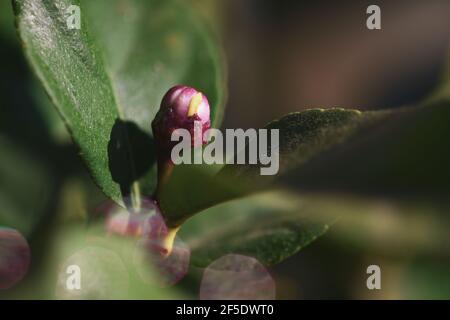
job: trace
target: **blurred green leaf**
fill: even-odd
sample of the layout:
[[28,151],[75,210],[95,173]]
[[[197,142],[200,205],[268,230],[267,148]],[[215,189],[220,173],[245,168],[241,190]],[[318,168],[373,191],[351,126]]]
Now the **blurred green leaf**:
[[[69,129],[94,179],[108,196],[120,202],[123,195],[134,194],[150,194],[155,184],[155,160],[150,125],[163,95],[171,86],[180,83],[196,87],[207,95],[212,107],[213,124],[217,125],[220,121],[223,105],[224,79],[219,52],[208,31],[187,2],[174,0],[126,1],[121,0],[79,1],[59,0],[55,1],[17,0],[14,5],[18,28],[28,59]],[[71,13],[67,11],[70,5],[79,5],[81,9],[81,30],[69,29],[66,22]]]
[[44,162],[28,150],[21,147],[0,134],[0,226],[4,226],[16,229],[28,238],[36,226],[44,216],[48,215],[49,204],[54,200],[51,197],[55,182],[51,174],[49,169]]
[[403,299],[438,300],[447,300],[450,296],[450,275],[448,271],[450,264],[450,260],[424,260],[412,261],[405,269],[399,280],[401,285],[401,294]]
[[[156,285],[148,283],[148,277],[158,278],[159,274],[153,270],[150,263],[147,267],[145,281],[139,276],[134,258],[137,239],[110,236],[106,235],[101,225],[93,226],[89,232],[84,225],[73,223],[69,225],[58,223],[52,231],[45,251],[40,253],[39,258],[43,260],[41,265],[28,277],[17,286],[4,292],[0,292],[0,298],[17,299],[46,299],[79,300],[140,299],[185,299],[192,298],[178,287],[162,288]],[[70,265],[78,265],[81,270],[81,290],[69,291],[66,287],[66,282],[69,276],[66,269]]]
[[71,138],[68,130],[63,121],[59,115],[57,111],[53,106],[52,103],[42,87],[36,79],[32,79],[30,86],[30,93],[33,100],[35,102],[37,111],[42,118],[46,128],[49,136],[55,144],[61,145],[65,145],[71,143]]
[[0,36],[5,38],[9,41],[14,41],[15,34],[14,25],[14,17],[12,13],[12,7],[10,2],[6,1],[2,1],[1,3],[0,1]]
[[447,59],[447,63],[443,71],[441,81],[437,87],[432,93],[429,98],[425,101],[424,105],[427,105],[441,102],[442,103],[449,103],[450,101],[450,52]]
[[330,241],[346,248],[359,249],[365,252],[374,252],[391,257],[430,256],[448,259],[450,252],[450,235],[448,231],[450,226],[449,205],[448,201],[442,202],[421,201],[417,199],[391,199],[380,197],[361,196],[337,194],[326,194],[314,193],[303,195],[296,195],[297,202],[300,202],[299,211],[313,222],[336,221],[332,230],[328,235]]
[[[391,257],[405,257],[418,256],[448,259],[450,253],[448,228],[450,223],[448,212],[448,203],[434,203],[406,200],[391,200],[380,198],[323,194],[311,194],[301,195],[284,190],[277,192],[267,192],[242,199],[228,202],[207,210],[187,221],[180,230],[180,236],[192,246],[192,261],[195,265],[204,266],[216,258],[227,253],[242,253],[254,256],[269,264],[280,262],[292,255],[309,243],[321,236],[327,230],[327,226],[334,226],[327,235],[328,240],[348,249],[376,253]],[[277,242],[281,234],[286,241]],[[271,246],[267,253],[263,251]]]
[[[0,2],[0,40],[2,48],[2,58],[9,61],[8,68],[2,69],[4,78],[9,80],[5,85],[4,92],[2,92],[3,108],[11,110],[18,113],[24,113],[24,110],[18,110],[16,103],[22,99],[32,98],[29,101],[23,102],[26,106],[26,112],[36,112],[31,121],[34,123],[42,121],[45,125],[45,127],[53,141],[59,144],[64,144],[70,142],[70,137],[63,121],[49,99],[40,83],[36,78],[32,77],[31,73],[21,52],[20,42],[14,24],[14,15],[12,5],[10,1]],[[14,121],[8,114],[2,115],[2,120],[8,123]],[[16,90],[7,87],[11,82]],[[16,92],[21,92],[20,97],[15,96]],[[0,110],[0,112],[7,112],[4,110]],[[15,80],[16,77],[20,79]],[[3,127],[4,124],[0,123]]]
[[184,225],[180,232],[180,237],[191,245],[191,261],[196,266],[205,267],[214,260],[229,253],[237,253],[254,257],[266,265],[272,265],[280,262],[296,253],[327,231],[329,225],[316,221],[312,221],[301,213],[300,205],[293,200],[279,193],[263,193],[263,194],[229,202],[206,210],[203,214],[195,216]]

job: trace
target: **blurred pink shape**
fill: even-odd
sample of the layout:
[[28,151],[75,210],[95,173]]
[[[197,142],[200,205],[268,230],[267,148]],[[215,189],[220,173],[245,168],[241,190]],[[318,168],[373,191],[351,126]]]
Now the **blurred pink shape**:
[[117,204],[111,200],[106,200],[95,209],[93,213],[96,219],[100,218],[103,222],[105,230],[108,235],[115,235],[131,237],[140,237],[144,236],[155,237],[167,233],[167,228],[158,206],[151,198],[142,198],[140,208],[136,210],[129,208],[125,208]]
[[200,300],[271,300],[275,299],[275,283],[267,269],[257,260],[253,258],[236,254],[229,254],[216,260],[209,265],[204,272],[200,289]]
[[0,228],[0,289],[6,289],[10,288],[20,281],[26,274],[30,265],[31,255],[29,246],[25,238],[16,230],[7,228]]
[[[145,283],[161,287],[166,287],[174,285],[182,279],[187,273],[189,268],[190,254],[190,248],[176,236],[170,254],[166,241],[169,233],[169,229],[166,225],[165,221],[156,202],[149,198],[147,199],[141,199],[141,207],[136,211],[131,208],[124,208],[109,200],[97,207],[94,213],[103,219],[102,222],[107,235],[113,235],[136,239],[136,245],[133,260],[134,265],[139,276]],[[101,238],[94,234],[90,238],[91,242],[95,240],[100,243],[104,242]]]

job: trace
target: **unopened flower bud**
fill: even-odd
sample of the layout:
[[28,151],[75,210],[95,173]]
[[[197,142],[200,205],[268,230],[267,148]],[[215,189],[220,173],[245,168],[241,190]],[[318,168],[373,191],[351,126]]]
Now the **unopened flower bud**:
[[[164,149],[171,149],[173,143],[171,140],[172,133],[177,129],[185,129],[190,132],[192,139],[192,144],[194,147],[194,138],[197,133],[195,129],[201,134],[210,128],[210,108],[209,103],[205,95],[193,88],[185,86],[177,85],[170,89],[163,98],[160,109],[152,123],[152,128],[156,142],[159,148]],[[207,142],[201,138],[203,144]],[[195,128],[196,125],[202,128]]]

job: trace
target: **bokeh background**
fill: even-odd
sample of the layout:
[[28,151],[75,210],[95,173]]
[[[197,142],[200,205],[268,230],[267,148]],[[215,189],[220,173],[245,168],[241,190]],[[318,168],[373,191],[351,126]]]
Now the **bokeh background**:
[[[450,41],[450,0],[417,0],[375,1],[382,8],[382,30],[371,31],[366,28],[366,8],[372,1],[231,0],[191,0],[221,37],[228,66],[228,99],[223,128],[261,127],[271,120],[287,113],[314,107],[330,108],[336,106],[366,110],[373,110],[414,105],[426,98],[437,85],[448,56]],[[39,279],[52,243],[48,235],[57,215],[61,219],[76,219],[83,216],[104,199],[101,193],[91,181],[77,154],[63,125],[25,61],[14,27],[11,5],[8,0],[0,0],[0,209],[12,212],[17,219],[32,220],[36,211],[46,210],[46,217],[29,237],[32,252],[40,252],[27,277],[18,286],[7,292],[0,292],[0,297],[13,298],[35,279]],[[386,234],[385,230],[374,230],[374,226],[391,226],[400,237],[402,232],[420,232],[414,229],[396,231],[395,227],[403,222],[391,222],[399,206],[383,198],[362,207],[370,209],[373,238],[359,241],[357,236],[342,240],[343,232],[338,225],[320,239],[271,270],[277,284],[277,297],[281,299],[354,298],[380,299],[415,298],[450,298],[450,264],[448,252],[441,248],[419,253],[402,247],[393,249],[389,241],[379,242]],[[366,267],[375,263],[382,268],[382,291],[369,291],[366,287]],[[185,297],[194,298],[198,296],[198,275],[194,272],[179,285]],[[449,214],[448,202],[435,204],[442,212]],[[25,233],[29,227],[25,222],[22,227]]]
[[230,97],[225,125],[240,127],[260,125],[287,113],[313,107],[323,107],[338,106],[368,110],[397,107],[416,103],[425,97],[437,83],[447,55],[450,39],[450,2],[443,0],[419,1],[375,1],[382,9],[382,30],[372,31],[366,28],[366,9],[372,1],[269,1],[232,1],[222,1],[222,25],[229,68],[229,83]]

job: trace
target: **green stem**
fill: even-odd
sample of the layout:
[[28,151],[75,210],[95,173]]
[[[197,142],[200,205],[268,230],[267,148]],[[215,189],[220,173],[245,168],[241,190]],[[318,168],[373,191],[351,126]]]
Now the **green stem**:
[[141,206],[140,187],[138,182],[136,180],[132,185],[131,200],[131,204],[134,210],[137,212],[140,210]]

